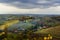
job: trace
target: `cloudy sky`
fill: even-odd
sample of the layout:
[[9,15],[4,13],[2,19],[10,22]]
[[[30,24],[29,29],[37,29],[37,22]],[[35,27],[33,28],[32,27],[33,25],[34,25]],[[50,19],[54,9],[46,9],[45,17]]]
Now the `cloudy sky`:
[[59,14],[60,12],[60,0],[0,0],[0,14]]

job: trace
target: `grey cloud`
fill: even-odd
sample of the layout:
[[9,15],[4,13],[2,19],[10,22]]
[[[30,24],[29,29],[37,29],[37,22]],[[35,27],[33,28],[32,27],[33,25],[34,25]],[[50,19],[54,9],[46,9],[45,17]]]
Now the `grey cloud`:
[[[8,3],[8,5],[14,6],[18,8],[48,8],[53,6],[60,6],[60,0],[0,0],[0,3]],[[47,2],[44,2],[44,1],[47,1]],[[41,2],[41,3],[38,3],[38,2]],[[16,2],[17,2],[17,3]],[[44,2],[44,3],[43,3]]]

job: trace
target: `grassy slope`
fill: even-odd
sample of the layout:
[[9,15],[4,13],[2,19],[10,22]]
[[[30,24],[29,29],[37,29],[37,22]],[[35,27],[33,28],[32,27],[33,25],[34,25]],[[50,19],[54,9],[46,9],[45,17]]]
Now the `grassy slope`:
[[36,33],[48,34],[48,33],[55,37],[59,37],[60,39],[60,26],[56,26],[56,27],[47,28],[47,29],[38,30]]
[[19,20],[12,20],[10,21],[6,21],[3,26],[2,24],[0,27],[1,30],[4,30],[5,27],[8,27],[19,22]]

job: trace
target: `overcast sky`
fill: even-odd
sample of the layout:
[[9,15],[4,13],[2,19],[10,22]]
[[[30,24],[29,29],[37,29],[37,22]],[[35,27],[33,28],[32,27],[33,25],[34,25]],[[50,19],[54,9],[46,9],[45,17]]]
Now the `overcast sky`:
[[59,14],[60,12],[60,0],[0,0],[0,14]]

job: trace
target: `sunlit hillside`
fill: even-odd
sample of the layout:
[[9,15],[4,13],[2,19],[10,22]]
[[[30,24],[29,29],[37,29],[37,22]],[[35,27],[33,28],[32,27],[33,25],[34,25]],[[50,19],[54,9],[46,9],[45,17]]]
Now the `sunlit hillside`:
[[11,21],[7,21],[2,25],[0,26],[0,30],[4,30],[6,26],[7,27],[8,27],[19,22],[19,20],[9,20]]
[[60,26],[55,26],[57,27],[53,27],[49,28],[36,31],[35,33],[47,34],[50,34],[54,37],[60,38]]

